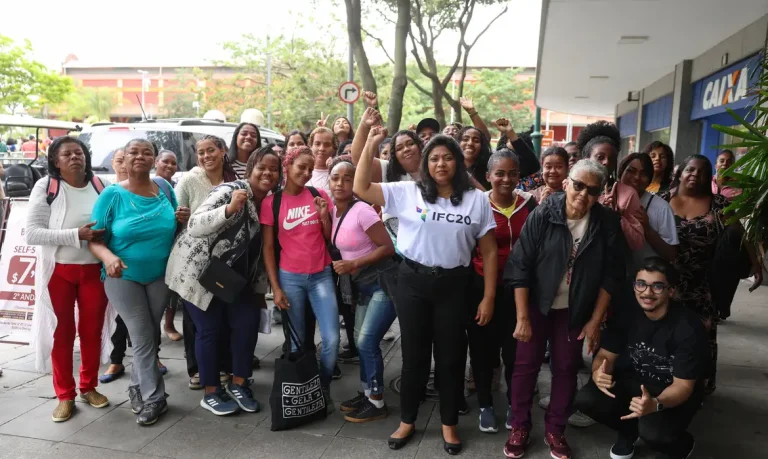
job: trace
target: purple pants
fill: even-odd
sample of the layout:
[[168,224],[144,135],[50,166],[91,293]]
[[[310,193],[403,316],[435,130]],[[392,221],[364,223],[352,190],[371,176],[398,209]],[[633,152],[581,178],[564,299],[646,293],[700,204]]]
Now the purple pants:
[[517,345],[516,357],[512,379],[511,403],[513,427],[531,430],[531,408],[535,386],[541,366],[544,362],[547,339],[551,344],[552,387],[550,404],[545,416],[545,429],[547,433],[563,434],[577,388],[577,373],[581,364],[583,340],[577,340],[582,329],[568,330],[569,309],[551,310],[545,317],[536,306],[529,306],[529,314],[532,330],[532,339],[527,343],[519,341]]

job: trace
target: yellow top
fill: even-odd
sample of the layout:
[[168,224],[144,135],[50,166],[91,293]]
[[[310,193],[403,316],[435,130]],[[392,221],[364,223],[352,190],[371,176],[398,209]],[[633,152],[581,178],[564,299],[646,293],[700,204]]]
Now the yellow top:
[[515,194],[515,199],[513,203],[510,207],[504,208],[503,208],[491,200],[491,201],[497,209],[500,212],[508,219],[511,217],[514,212],[516,208],[519,196],[519,195]]
[[647,192],[654,193],[654,194],[659,192],[661,184],[661,181],[659,180],[654,179],[648,186],[646,189]]

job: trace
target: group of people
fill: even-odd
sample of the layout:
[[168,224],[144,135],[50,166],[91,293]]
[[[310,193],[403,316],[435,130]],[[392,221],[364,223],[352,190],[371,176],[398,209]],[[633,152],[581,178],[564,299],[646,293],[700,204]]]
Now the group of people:
[[[249,385],[260,321],[269,290],[282,321],[300,336],[285,345],[284,353],[316,352],[314,334],[318,326],[322,343],[319,355],[320,383],[329,414],[335,409],[329,386],[338,373],[341,314],[350,347],[342,352],[359,354],[360,390],[338,405],[348,422],[371,422],[387,416],[380,342],[397,317],[402,335],[402,375],[399,428],[388,438],[389,448],[400,449],[413,438],[420,403],[424,401],[433,357],[445,452],[454,456],[463,450],[457,427],[459,415],[469,411],[463,391],[468,356],[479,404],[479,430],[499,432],[492,396],[494,375],[503,365],[507,391],[505,456],[522,458],[532,435],[531,408],[541,367],[548,355],[553,384],[545,418],[544,438],[553,458],[566,459],[573,456],[564,432],[574,410],[619,432],[610,457],[631,459],[638,436],[663,457],[687,457],[694,445],[687,428],[705,396],[716,390],[717,324],[726,317],[736,286],[712,280],[755,276],[754,289],[762,282],[762,269],[754,247],[740,243],[741,226],[727,220],[727,179],[714,178],[708,158],[695,154],[681,161],[673,175],[674,156],[669,146],[654,141],[644,152],[626,154],[619,165],[621,139],[616,125],[601,121],[583,128],[576,142],[548,149],[537,158],[530,143],[502,117],[493,123],[501,138],[492,150],[490,130],[468,98],[461,101],[473,124],[441,126],[432,118],[390,135],[384,126],[375,94],[365,93],[367,107],[356,130],[342,117],[329,128],[323,119],[309,135],[296,130],[287,135],[285,146],[262,146],[257,125],[240,124],[228,147],[222,139],[208,135],[197,142],[198,165],[174,185],[175,159],[145,140],[131,140],[120,153],[125,176],[110,185],[93,175],[87,146],[73,138],[56,139],[49,149],[49,176],[34,186],[27,232],[28,243],[43,246],[35,327],[37,360],[41,369],[51,359],[58,403],[53,421],[69,420],[77,391],[72,373],[76,301],[82,360],[79,395],[96,408],[110,403],[96,388],[107,336],[117,345],[130,338],[134,354],[129,393],[138,424],[151,425],[168,409],[158,355],[162,317],[169,304],[182,304],[190,389],[204,388],[201,407],[218,415],[261,410]],[[577,392],[577,376],[585,350],[593,356],[591,382]],[[113,355],[110,376],[126,371]],[[113,337],[117,322],[123,324],[128,333]],[[719,170],[733,164],[732,156],[716,163]]]
[[0,137],[0,153],[15,152],[22,152],[33,153],[37,151],[42,155],[45,155],[52,141],[50,138],[48,138],[37,140],[34,135],[29,135],[26,140],[22,138],[18,140],[12,137],[8,137],[4,142]]

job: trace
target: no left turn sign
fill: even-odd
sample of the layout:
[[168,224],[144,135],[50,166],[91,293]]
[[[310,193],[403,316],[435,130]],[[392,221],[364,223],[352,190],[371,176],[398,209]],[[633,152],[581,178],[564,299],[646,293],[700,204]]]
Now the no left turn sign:
[[361,93],[360,88],[355,82],[351,81],[347,81],[340,85],[338,92],[338,95],[341,101],[348,104],[352,104],[356,102],[359,98]]

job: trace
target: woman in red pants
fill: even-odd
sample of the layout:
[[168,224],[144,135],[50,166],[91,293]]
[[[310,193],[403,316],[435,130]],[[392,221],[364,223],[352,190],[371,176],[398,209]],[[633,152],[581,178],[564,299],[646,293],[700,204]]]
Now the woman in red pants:
[[108,361],[108,354],[103,347],[102,336],[111,336],[111,330],[104,330],[114,325],[114,313],[105,321],[108,302],[101,279],[101,264],[88,250],[88,241],[100,241],[104,231],[91,229],[96,222],[90,221],[94,202],[107,184],[92,174],[90,152],[80,140],[63,136],[51,144],[48,155],[48,176],[37,182],[30,196],[26,230],[27,244],[40,246],[35,287],[39,294],[34,314],[32,343],[36,353],[36,366],[39,371],[48,371],[52,362],[53,382],[59,403],[52,415],[53,422],[62,422],[71,418],[75,405],[76,387],[73,375],[73,348],[76,335],[79,335],[81,349],[80,388],[81,398],[94,407],[101,408],[109,405],[108,398],[96,391],[100,361]]

